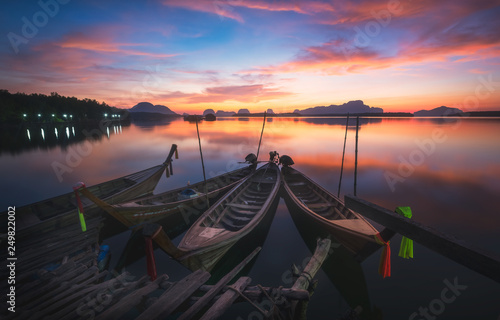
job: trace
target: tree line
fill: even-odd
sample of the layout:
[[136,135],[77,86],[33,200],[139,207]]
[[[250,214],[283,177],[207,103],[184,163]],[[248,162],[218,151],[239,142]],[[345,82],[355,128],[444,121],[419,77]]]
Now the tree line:
[[12,94],[7,90],[0,90],[0,122],[14,123],[27,122],[60,122],[90,120],[100,120],[104,118],[112,119],[116,117],[123,116],[124,110],[112,107],[103,102],[100,103],[94,99],[79,99],[75,97],[60,96],[57,92],[53,92],[49,95],[33,93],[34,94],[16,93]]

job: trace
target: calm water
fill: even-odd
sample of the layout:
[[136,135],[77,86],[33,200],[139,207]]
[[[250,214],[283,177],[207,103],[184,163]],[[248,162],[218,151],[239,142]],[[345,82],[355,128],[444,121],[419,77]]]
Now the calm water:
[[[411,206],[415,220],[463,239],[478,247],[500,254],[500,119],[360,119],[357,195],[390,209],[400,206]],[[172,143],[178,144],[180,159],[174,162],[174,175],[167,180],[164,176],[156,189],[156,193],[201,180],[202,175],[195,124],[176,119],[172,122],[154,125],[145,123],[95,129],[88,141],[82,133],[83,128],[61,127],[44,129],[43,136],[41,128],[22,128],[3,133],[0,160],[2,207],[25,204],[70,191],[74,183],[81,181],[91,185],[162,163]],[[349,306],[369,305],[370,314],[383,313],[383,319],[484,319],[498,320],[500,316],[500,285],[415,243],[415,258],[409,261],[396,256],[401,236],[395,236],[392,242],[392,278],[382,279],[377,272],[380,251],[359,265],[339,261],[318,273],[319,284],[309,306],[309,319],[336,319],[345,313]],[[295,167],[335,194],[337,193],[345,129],[345,119],[330,118],[267,119],[259,159],[267,159],[269,150],[292,156]],[[253,281],[267,286],[290,286],[287,270],[293,262],[299,266],[311,253],[289,214],[282,199],[261,251],[249,274]],[[250,152],[256,153],[262,123],[261,119],[230,119],[199,123],[207,175],[211,176],[240,166],[239,162]],[[349,126],[341,196],[353,193],[355,120]],[[156,253],[158,273],[167,273],[174,280],[188,273],[185,269],[158,249]],[[227,314],[227,319],[261,319],[251,307],[240,304]],[[106,240],[113,252],[113,264],[117,261],[130,233],[126,232]],[[138,276],[146,273],[144,259],[127,267]],[[446,289],[449,282],[460,285],[454,292]]]

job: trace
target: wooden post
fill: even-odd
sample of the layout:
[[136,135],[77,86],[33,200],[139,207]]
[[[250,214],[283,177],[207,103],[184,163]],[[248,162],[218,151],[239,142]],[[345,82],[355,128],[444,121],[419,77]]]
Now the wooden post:
[[267,111],[265,111],[264,114],[263,124],[261,132],[261,134],[258,147],[257,153],[256,157],[258,161],[258,158],[260,150],[261,142],[262,138],[265,125],[266,115],[267,115]]
[[209,202],[207,185],[206,178],[204,163],[201,145],[201,143],[198,125],[198,118],[196,115],[196,125],[198,140],[199,144],[199,148],[201,159],[202,167],[203,171],[203,175],[205,188],[205,194],[206,198],[207,208],[210,207]]
[[345,195],[345,206],[355,211],[362,215],[395,231],[450,259],[495,281],[500,283],[500,256],[471,246],[463,240],[459,240],[446,234],[437,231],[414,220],[408,219],[392,211],[362,199],[349,195]]
[[[330,247],[331,243],[331,239],[318,239],[317,246],[314,254],[294,284],[291,289],[294,290],[307,290],[311,284],[313,278],[321,267],[328,254]],[[294,313],[294,319],[299,319],[303,317],[308,301],[302,301],[298,304],[295,300],[292,305],[292,309]]]
[[343,171],[344,160],[346,143],[347,134],[348,130],[349,114],[348,112],[346,122],[346,126],[344,142],[342,158],[340,175],[339,182],[338,193],[338,197],[340,197],[341,184]]
[[357,171],[358,153],[358,140],[359,122],[359,116],[357,116],[356,121],[356,129],[355,148],[355,168],[354,177],[354,194],[356,197],[357,191]]

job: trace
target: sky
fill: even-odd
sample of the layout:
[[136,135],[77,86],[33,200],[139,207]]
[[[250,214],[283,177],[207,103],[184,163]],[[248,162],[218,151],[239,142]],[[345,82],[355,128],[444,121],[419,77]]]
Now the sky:
[[369,106],[382,108],[387,112],[411,112],[445,106],[460,108],[465,111],[500,110],[500,1],[424,0],[349,0],[344,1],[186,0],[103,1],[99,0],[27,0],[3,2],[0,12],[0,24],[3,35],[0,45],[0,88],[15,92],[50,94],[54,92],[67,96],[95,99],[120,108],[130,108],[142,101],[165,105],[177,113],[199,113],[206,109],[234,111],[244,107],[256,113],[271,108],[276,112],[291,112],[296,109],[345,103],[352,100],[362,100]]

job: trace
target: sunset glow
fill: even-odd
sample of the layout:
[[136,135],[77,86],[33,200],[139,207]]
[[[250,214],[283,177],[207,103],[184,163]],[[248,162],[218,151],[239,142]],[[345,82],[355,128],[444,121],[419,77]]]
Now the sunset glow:
[[500,110],[500,1],[412,1],[404,0],[308,1],[220,0],[96,1],[41,0],[9,3],[0,20],[4,36],[0,51],[0,88],[15,92],[50,94],[54,92],[67,96],[95,99],[120,108],[129,108],[142,101],[165,105],[177,113],[201,112],[206,109],[233,111],[243,108],[259,113],[271,107],[277,113],[321,105],[342,104],[351,100],[362,100],[369,106],[382,108],[387,112],[411,112],[443,106],[456,107],[465,111]]

